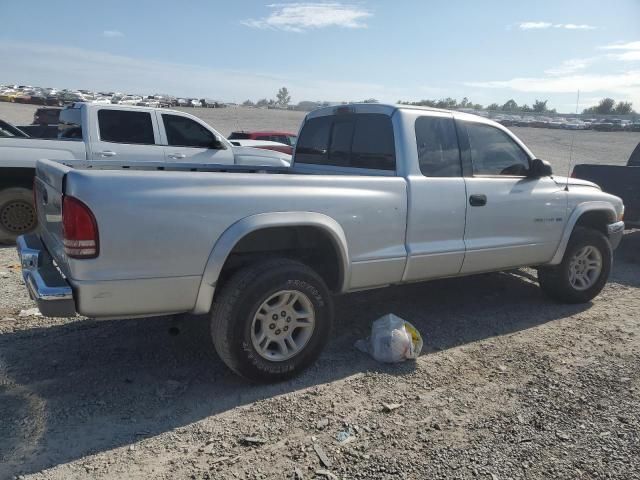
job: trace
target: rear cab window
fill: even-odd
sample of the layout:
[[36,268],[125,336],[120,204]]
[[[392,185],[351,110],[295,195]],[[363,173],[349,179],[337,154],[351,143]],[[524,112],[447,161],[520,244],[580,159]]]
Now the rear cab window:
[[58,127],[58,138],[60,139],[67,140],[82,141],[83,137],[83,132],[81,114],[81,109],[74,107],[63,109],[60,113]]
[[98,120],[100,140],[106,142],[129,144],[154,145],[155,140],[151,115],[150,112],[108,109],[102,109],[98,111]]
[[297,143],[294,163],[301,164],[326,165],[340,167],[383,171],[387,172],[396,170],[395,149],[393,127],[391,119],[388,115],[372,113],[363,113],[359,114],[343,114],[317,117],[309,119],[304,125]]

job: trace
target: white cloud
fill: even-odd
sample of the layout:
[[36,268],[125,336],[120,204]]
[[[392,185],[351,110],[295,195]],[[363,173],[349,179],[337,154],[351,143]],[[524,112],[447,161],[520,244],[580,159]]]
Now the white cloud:
[[268,28],[294,32],[301,32],[306,30],[330,27],[355,28],[366,28],[365,19],[373,15],[370,12],[358,6],[335,2],[331,3],[305,3],[273,4],[267,6],[274,11],[267,16],[259,19],[249,19],[242,22],[244,25],[255,28]]
[[538,29],[546,29],[552,27],[552,24],[548,22],[524,22],[519,24],[519,28],[523,30]]
[[122,31],[114,30],[104,30],[103,32],[103,36],[109,38],[111,38],[124,37],[124,33],[120,32]]
[[605,50],[640,50],[640,41],[633,41],[635,42],[621,43],[615,43],[600,47],[598,48]]
[[558,28],[562,28],[570,30],[593,30],[597,28],[597,27],[585,24],[574,24],[568,23],[570,24],[562,24],[554,25],[554,27]]
[[559,93],[574,92],[578,89],[587,92],[612,90],[640,87],[640,69],[617,74],[595,74],[569,75],[554,77],[520,77],[507,80],[476,82],[465,82],[467,86],[489,88],[507,88],[522,92],[555,92]]
[[585,69],[596,61],[598,57],[593,57],[589,58],[577,59],[572,59],[566,60],[560,65],[556,67],[551,68],[544,71],[545,74],[554,76],[565,75],[571,74],[581,70]]
[[618,53],[610,54],[610,57],[618,60],[627,61],[640,61],[640,41],[633,41],[635,42],[621,43],[616,43],[600,47],[600,49],[604,50],[615,51],[622,51],[622,53]]
[[592,30],[597,28],[597,27],[585,24],[575,24],[571,23],[563,24],[564,23],[553,24],[549,22],[523,22],[518,25],[520,29],[525,30],[534,30],[554,28],[558,29],[575,30]]
[[640,104],[640,70],[632,70],[617,74],[590,74],[538,77],[520,77],[507,80],[476,82],[466,82],[465,86],[494,89],[507,89],[519,92],[536,93],[574,93],[579,89],[581,93],[598,93],[611,96],[623,96],[625,100],[630,100],[636,105]]

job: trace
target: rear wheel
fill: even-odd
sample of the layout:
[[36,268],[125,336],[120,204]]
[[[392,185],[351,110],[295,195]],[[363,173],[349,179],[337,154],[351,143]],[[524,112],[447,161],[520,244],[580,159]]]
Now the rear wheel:
[[212,309],[211,332],[216,351],[227,366],[235,372],[253,381],[267,382],[282,380],[298,374],[317,359],[328,339],[333,316],[332,299],[322,278],[309,267],[295,260],[283,259],[272,259],[249,266],[235,273],[225,284],[217,295]]
[[538,278],[541,288],[547,295],[556,300],[567,303],[584,303],[591,300],[600,293],[607,281],[610,273],[612,262],[612,250],[608,239],[601,233],[592,229],[581,227],[575,227],[570,239],[562,261],[559,265],[551,267],[542,267],[538,269]]
[[16,241],[17,236],[27,233],[35,229],[37,222],[37,216],[33,201],[33,195],[30,189],[18,187],[3,189],[0,193],[0,243],[10,244]]

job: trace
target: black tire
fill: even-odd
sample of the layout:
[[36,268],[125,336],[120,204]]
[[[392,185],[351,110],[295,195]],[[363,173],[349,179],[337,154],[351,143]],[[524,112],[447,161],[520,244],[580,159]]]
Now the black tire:
[[12,187],[0,191],[0,244],[10,244],[15,243],[17,236],[33,231],[37,225],[37,217],[34,205],[32,190],[21,187]]
[[[613,258],[611,245],[606,237],[600,232],[593,229],[582,227],[576,227],[572,233],[561,263],[552,267],[542,267],[538,269],[538,282],[544,293],[556,301],[573,304],[584,303],[588,302],[598,295],[604,287],[610,274]],[[570,263],[575,254],[586,246],[593,246],[599,251],[602,261],[602,266],[599,275],[590,287],[583,290],[576,289],[570,282]]]
[[[309,267],[295,260],[276,258],[254,264],[240,270],[227,280],[215,297],[211,315],[211,334],[215,348],[219,356],[230,369],[249,380],[266,383],[287,379],[301,372],[317,359],[328,339],[333,319],[333,303],[329,291],[321,277]],[[311,336],[299,352],[291,358],[279,361],[270,361],[257,352],[251,341],[251,333],[253,318],[260,306],[272,295],[282,290],[295,290],[303,293],[312,304],[315,315],[315,325]]]

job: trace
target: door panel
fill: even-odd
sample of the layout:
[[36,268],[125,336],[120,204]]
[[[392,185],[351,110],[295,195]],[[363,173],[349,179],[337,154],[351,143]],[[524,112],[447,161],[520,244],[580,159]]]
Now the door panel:
[[407,233],[408,259],[403,281],[412,281],[459,274],[465,254],[464,232],[465,226],[466,200],[465,180],[461,177],[455,178],[429,178],[419,175],[409,177],[409,209]]
[[157,113],[161,134],[166,143],[163,151],[167,162],[214,164],[234,164],[234,151],[230,147],[224,148],[210,148],[216,138],[215,134],[198,122],[190,118],[173,114]]
[[466,189],[462,171],[459,143],[454,120],[447,114],[430,115],[417,117],[414,124],[418,173],[408,175],[409,191],[409,210],[407,231],[408,259],[403,280],[410,281],[449,276],[458,274],[463,263],[465,250],[464,237],[466,206]]
[[465,235],[465,242],[467,250],[461,272],[469,273],[545,263],[551,259],[559,242],[566,221],[567,201],[566,192],[549,177],[537,178],[507,177],[467,177],[466,181],[468,197],[485,195],[487,204],[476,206],[468,205]]

